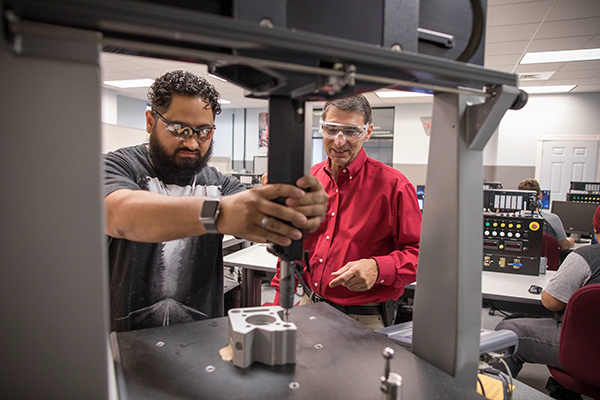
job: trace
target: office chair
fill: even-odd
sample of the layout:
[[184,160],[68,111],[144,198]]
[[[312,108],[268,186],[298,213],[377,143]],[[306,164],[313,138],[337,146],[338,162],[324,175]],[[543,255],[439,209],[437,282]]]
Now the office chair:
[[554,271],[558,270],[560,263],[560,252],[557,240],[551,235],[543,232],[542,237],[542,247],[541,256],[547,258],[547,269]]
[[570,390],[600,400],[600,375],[598,365],[600,358],[600,342],[597,337],[600,330],[600,284],[592,284],[578,289],[571,297],[567,304],[563,319],[559,345],[559,358],[562,368],[560,369],[548,366],[552,377],[565,388]]

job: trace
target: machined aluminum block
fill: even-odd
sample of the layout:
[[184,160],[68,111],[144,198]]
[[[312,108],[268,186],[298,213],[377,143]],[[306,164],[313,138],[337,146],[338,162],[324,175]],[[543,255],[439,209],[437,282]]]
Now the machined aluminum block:
[[241,368],[246,368],[254,362],[261,362],[268,365],[294,364],[296,360],[296,324],[282,320],[284,309],[278,305],[269,307],[240,308],[228,310],[229,321],[229,342],[232,348],[234,365]]

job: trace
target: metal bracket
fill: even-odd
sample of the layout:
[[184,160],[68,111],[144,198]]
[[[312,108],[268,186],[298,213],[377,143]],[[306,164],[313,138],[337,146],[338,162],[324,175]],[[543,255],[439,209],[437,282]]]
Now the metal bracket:
[[229,322],[229,342],[232,348],[234,365],[241,368],[246,368],[256,361],[269,365],[275,365],[292,364],[296,362],[296,324],[282,320],[284,309],[278,306],[270,307],[242,308],[228,310]]
[[516,87],[503,85],[501,86],[493,86],[487,92],[492,95],[485,99],[485,103],[474,105],[468,105],[466,114],[467,120],[466,138],[465,138],[468,148],[474,150],[482,150],[485,146],[499,124],[506,111],[514,106],[516,101],[520,95],[520,90]]

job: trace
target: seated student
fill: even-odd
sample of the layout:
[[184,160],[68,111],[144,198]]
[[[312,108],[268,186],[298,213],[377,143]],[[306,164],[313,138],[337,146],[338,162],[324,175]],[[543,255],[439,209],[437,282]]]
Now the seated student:
[[[531,363],[544,364],[560,368],[559,353],[559,342],[563,313],[572,294],[581,287],[592,284],[600,283],[600,244],[580,247],[569,254],[543,292],[541,297],[544,307],[556,313],[554,318],[528,318],[508,319],[501,322],[496,326],[496,330],[505,329],[511,330],[517,333],[519,339],[517,353],[505,360],[511,371],[512,375],[516,377],[522,368],[524,363]],[[595,211],[593,219],[594,231],[596,235],[600,232],[600,206]],[[501,368],[498,364],[493,366]]]
[[[552,236],[557,240],[560,250],[568,250],[574,246],[574,240],[566,235],[563,224],[559,216],[543,209],[542,215],[547,223],[544,224],[544,232]],[[518,190],[531,190],[535,191],[541,200],[541,192],[539,182],[534,179],[527,179],[520,182],[518,186]]]

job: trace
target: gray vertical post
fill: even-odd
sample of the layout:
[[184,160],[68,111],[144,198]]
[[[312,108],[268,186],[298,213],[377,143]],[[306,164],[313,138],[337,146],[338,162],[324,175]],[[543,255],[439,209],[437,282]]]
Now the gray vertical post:
[[97,37],[85,32],[62,30],[57,37],[43,34],[21,37],[22,55],[12,53],[4,35],[0,40],[0,119],[3,125],[0,140],[0,186],[2,190],[0,213],[2,228],[0,243],[0,262],[2,274],[0,281],[0,327],[2,369],[0,389],[3,398],[22,399],[108,399],[108,292],[103,225],[101,178],[100,87]]
[[481,295],[482,248],[482,190],[483,170],[481,149],[469,149],[466,138],[467,128],[466,102],[462,95],[440,93],[435,95],[427,177],[427,182],[415,302],[413,352],[466,384],[475,387],[479,350]]

